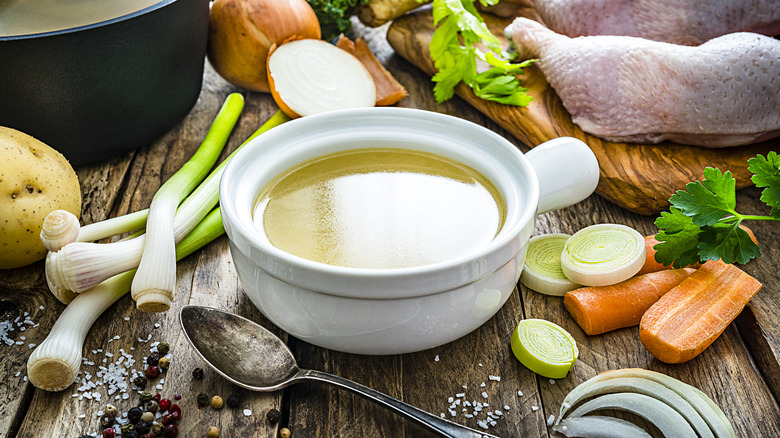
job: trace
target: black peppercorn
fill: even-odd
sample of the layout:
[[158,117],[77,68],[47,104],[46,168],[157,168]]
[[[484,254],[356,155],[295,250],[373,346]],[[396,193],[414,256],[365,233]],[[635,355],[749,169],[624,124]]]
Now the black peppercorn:
[[197,404],[202,407],[207,405],[210,403],[210,399],[208,395],[204,393],[201,393],[197,395]]
[[195,368],[192,372],[192,377],[197,380],[202,380],[204,376],[204,372],[203,369],[199,368]]
[[275,424],[279,422],[281,418],[281,413],[278,409],[273,408],[268,411],[266,417],[270,424]]
[[134,424],[138,422],[142,416],[143,412],[139,407],[133,407],[128,411],[127,416],[129,422]]
[[151,424],[148,422],[141,420],[135,426],[135,431],[140,434],[146,434],[150,432],[151,428]]
[[144,388],[145,387],[147,383],[147,379],[145,376],[139,375],[133,379],[133,383],[138,387],[140,388]]
[[155,355],[154,353],[147,356],[146,361],[147,365],[154,366],[158,365],[160,357],[156,354]]
[[122,434],[122,438],[138,438],[139,436],[139,434],[134,430],[133,430]]
[[233,408],[237,407],[240,403],[240,397],[239,395],[234,393],[234,394],[229,395],[226,401],[227,406],[231,408]]

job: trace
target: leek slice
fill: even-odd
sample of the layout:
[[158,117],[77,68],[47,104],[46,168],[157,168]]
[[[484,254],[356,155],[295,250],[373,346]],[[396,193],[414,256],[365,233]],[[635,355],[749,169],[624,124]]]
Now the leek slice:
[[575,341],[569,333],[559,326],[546,320],[536,319],[521,320],[514,331],[511,340],[511,347],[514,354],[520,362],[532,371],[547,378],[562,378],[566,376],[576,362],[578,351]]
[[602,286],[615,284],[630,278],[640,270],[645,261],[646,253],[644,237],[636,230],[627,226],[615,224],[597,224],[582,229],[568,239],[561,256],[561,266],[565,276],[573,282],[587,286]]
[[528,248],[522,273],[519,281],[531,290],[548,295],[562,296],[568,291],[578,288],[578,284],[574,283],[565,276],[561,268],[561,254],[570,235],[566,234],[546,234],[532,237],[528,243]]
[[651,435],[638,426],[628,421],[612,417],[593,415],[593,416],[570,418],[565,419],[557,423],[552,429],[568,437],[599,438],[623,438],[627,437],[638,438],[651,438]]
[[644,418],[656,426],[665,438],[687,438],[696,437],[695,431],[679,413],[667,404],[649,396],[635,393],[618,393],[599,396],[583,404],[572,412],[568,418],[576,418],[601,409],[615,409],[630,412]]

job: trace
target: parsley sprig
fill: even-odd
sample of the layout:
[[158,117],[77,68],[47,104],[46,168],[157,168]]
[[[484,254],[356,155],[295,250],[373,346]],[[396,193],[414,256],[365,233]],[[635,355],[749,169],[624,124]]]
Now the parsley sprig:
[[748,161],[748,168],[753,174],[751,178],[756,187],[763,188],[760,199],[771,208],[770,215],[744,215],[736,212],[736,183],[730,171],[723,173],[718,169],[707,167],[704,172],[704,180],[688,183],[685,190],[680,190],[670,198],[671,207],[668,212],[662,212],[655,222],[659,230],[655,238],[661,242],[656,247],[656,260],[666,265],[672,264],[676,268],[712,259],[721,259],[725,262],[743,264],[760,255],[760,249],[751,239],[748,233],[738,226],[745,220],[761,220],[780,221],[780,156],[772,150],[766,157],[760,154]]
[[[437,72],[432,79],[435,83],[434,95],[439,104],[453,97],[455,87],[462,81],[469,85],[478,97],[510,105],[527,106],[532,100],[516,75],[523,74],[523,68],[531,64],[535,60],[528,60],[521,63],[509,63],[511,57],[501,49],[500,40],[492,34],[474,6],[474,0],[433,0],[433,17],[436,28],[429,45],[430,52]],[[489,64],[491,68],[481,73],[477,73],[477,58]],[[485,6],[497,4],[498,0],[478,0]],[[479,45],[485,47],[486,51],[480,50]]]

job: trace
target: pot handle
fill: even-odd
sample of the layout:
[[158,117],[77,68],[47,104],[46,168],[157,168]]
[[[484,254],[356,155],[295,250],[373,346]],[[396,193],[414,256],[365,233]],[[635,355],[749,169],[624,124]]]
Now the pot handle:
[[546,142],[534,148],[525,154],[536,172],[540,190],[538,214],[563,208],[577,203],[585,199],[593,193],[599,181],[599,168],[597,159],[591,150],[585,143],[578,139],[570,137],[560,137]]

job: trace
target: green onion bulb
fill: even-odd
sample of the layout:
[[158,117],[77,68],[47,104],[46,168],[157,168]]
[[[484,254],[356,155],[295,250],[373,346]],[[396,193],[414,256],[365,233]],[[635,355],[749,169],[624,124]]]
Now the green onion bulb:
[[565,330],[559,326],[546,320],[536,319],[521,320],[513,332],[511,340],[511,347],[514,354],[520,362],[532,371],[547,378],[562,378],[566,376],[576,361],[578,354],[577,346],[572,336]]
[[519,281],[528,288],[540,293],[557,296],[562,296],[567,292],[580,286],[569,280],[564,274],[561,267],[561,254],[570,235],[566,234],[545,234],[531,238],[528,243],[528,247],[523,270]]
[[615,284],[634,276],[644,264],[646,255],[644,237],[636,230],[627,226],[615,224],[597,224],[582,229],[568,239],[561,255],[561,263],[562,271],[568,279],[576,283],[587,286],[602,286]]

